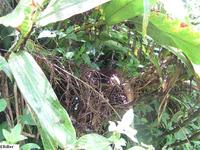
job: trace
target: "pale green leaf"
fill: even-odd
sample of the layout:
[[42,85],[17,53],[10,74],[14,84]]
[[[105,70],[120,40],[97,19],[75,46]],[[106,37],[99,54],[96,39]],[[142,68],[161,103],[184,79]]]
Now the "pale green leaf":
[[24,124],[29,125],[36,125],[32,118],[31,114],[29,112],[28,114],[24,114],[19,116],[19,120]]
[[14,144],[25,139],[26,139],[26,137],[22,135],[21,136],[22,128],[21,124],[17,124],[15,127],[10,130],[10,132],[5,129],[2,130],[4,136],[6,140],[6,142],[8,142],[10,144]]
[[52,0],[44,11],[40,15],[36,24],[40,26],[44,26],[50,23],[53,23],[59,21],[64,20],[72,16],[77,14],[82,13],[98,6],[110,0],[107,0],[71,0],[67,0],[69,1],[63,0]]
[[8,76],[11,81],[13,80],[13,77],[10,69],[8,63],[4,57],[0,56],[0,71],[3,70],[7,76]]
[[28,52],[22,51],[17,54],[13,53],[10,56],[8,62],[14,77],[21,92],[26,101],[32,109],[38,118],[39,122],[44,130],[48,135],[47,135],[58,143],[61,147],[65,147],[69,144],[75,143],[76,139],[76,135],[75,130],[67,113],[61,105],[50,84],[43,72],[34,59]]
[[25,11],[32,3],[32,1],[28,0],[20,0],[18,4],[14,10],[10,13],[8,15],[1,17],[0,18],[0,24],[3,24],[5,26],[10,26],[15,28],[21,25],[25,18]]
[[186,134],[184,130],[184,128],[175,133],[174,134],[176,140],[184,140],[186,138]]
[[15,9],[10,13],[5,16],[1,17],[0,18],[0,24],[2,24],[5,26],[9,26],[15,28],[19,30],[23,37],[26,37],[29,33],[31,31],[32,27],[35,22],[36,15],[37,13],[37,9],[42,5],[45,0],[20,0]]
[[43,129],[38,121],[38,120],[34,113],[32,112],[31,112],[34,117],[38,130],[40,134],[41,140],[42,138],[42,143],[44,150],[58,149],[58,145],[55,140],[54,140],[49,136],[48,135],[48,134],[45,129]]
[[94,150],[107,150],[109,146],[111,143],[108,139],[100,135],[96,134],[89,134],[85,135],[79,138],[76,144],[76,149]]
[[7,103],[5,99],[0,99],[0,112],[4,111],[7,105]]
[[143,0],[144,5],[144,9],[143,22],[143,29],[142,30],[143,36],[146,36],[146,33],[149,20],[150,10],[150,0]]
[[177,121],[179,121],[181,117],[185,116],[184,115],[184,112],[183,111],[179,111],[175,113],[171,119],[172,124],[173,123],[177,123]]
[[23,145],[19,148],[22,150],[30,150],[35,149],[33,150],[37,149],[41,149],[40,148],[37,144],[33,143],[28,143]]

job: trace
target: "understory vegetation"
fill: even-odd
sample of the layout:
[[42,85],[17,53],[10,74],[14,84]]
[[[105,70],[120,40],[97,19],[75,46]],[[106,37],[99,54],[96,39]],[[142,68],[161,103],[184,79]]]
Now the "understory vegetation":
[[[198,29],[198,17],[189,13],[184,21],[171,16],[166,12],[164,5],[161,1],[153,0],[71,0],[67,1],[63,0],[0,0],[0,71],[0,138],[1,144],[19,144],[22,150],[38,149],[51,150],[63,149],[70,150],[159,150],[165,150],[200,149],[200,91],[200,33]],[[192,8],[188,4],[188,9]]]

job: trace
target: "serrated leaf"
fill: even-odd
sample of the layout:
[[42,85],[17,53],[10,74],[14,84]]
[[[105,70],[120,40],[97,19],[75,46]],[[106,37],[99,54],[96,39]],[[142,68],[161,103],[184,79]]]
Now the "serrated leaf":
[[5,99],[0,99],[0,112],[4,111],[7,105],[7,103]]
[[[144,11],[144,5],[142,0],[113,0],[103,6],[104,13],[105,15],[106,23],[110,25],[111,25],[122,22],[123,21],[127,20],[139,15],[142,15]],[[149,0],[149,1],[150,6],[157,1],[155,0]]]
[[44,26],[50,23],[53,23],[59,21],[64,20],[72,16],[77,14],[82,13],[100,5],[109,1],[109,0],[72,0],[67,0],[69,1],[63,0],[52,0],[44,11],[40,15],[36,24],[40,26]]
[[109,146],[111,143],[108,139],[100,135],[96,134],[88,134],[86,135],[85,135],[79,138],[76,144],[76,148],[78,149],[93,150],[107,150]]
[[3,70],[7,76],[8,76],[11,81],[13,80],[13,77],[10,69],[8,63],[4,57],[0,56],[0,71]]
[[36,115],[42,128],[46,132],[48,136],[54,140],[63,148],[70,144],[74,143],[76,140],[76,135],[75,130],[67,113],[61,105],[50,84],[43,72],[34,59],[28,52],[23,51],[16,54],[12,53],[8,61],[12,72],[18,86],[23,96]]

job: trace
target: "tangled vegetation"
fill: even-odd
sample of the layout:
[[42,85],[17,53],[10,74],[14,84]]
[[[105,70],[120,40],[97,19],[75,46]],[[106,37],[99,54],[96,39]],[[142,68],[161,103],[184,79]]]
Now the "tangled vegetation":
[[1,144],[19,144],[22,150],[38,149],[51,150],[63,149],[70,150],[140,150],[146,149],[150,150],[157,149],[167,150],[174,149],[199,149],[200,125],[199,117],[200,111],[199,98],[200,80],[200,34],[198,28],[194,28],[197,23],[195,15],[191,15],[184,21],[173,17],[165,11],[163,2],[155,0],[68,0],[19,0],[0,0],[0,71],[0,138]]

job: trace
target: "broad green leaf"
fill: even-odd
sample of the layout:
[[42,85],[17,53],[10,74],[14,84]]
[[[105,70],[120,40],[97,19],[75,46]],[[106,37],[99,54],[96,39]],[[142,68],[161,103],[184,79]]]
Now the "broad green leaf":
[[5,16],[1,17],[0,18],[0,24],[3,24],[5,26],[10,26],[15,28],[21,25],[25,18],[25,10],[31,5],[32,1],[28,0],[20,0],[17,6],[16,7],[12,12]]
[[21,135],[22,129],[22,128],[21,124],[17,124],[15,127],[10,130],[10,133],[8,130],[4,129],[2,130],[3,132],[3,134],[6,140],[9,144],[14,144],[27,138],[25,136]]
[[48,133],[44,130],[46,129],[40,128],[39,127],[39,131],[42,141],[42,145],[43,143],[44,150],[57,149],[58,149],[58,146],[56,142],[49,136],[48,137]]
[[25,144],[19,148],[22,150],[28,150],[35,149],[33,150],[37,149],[41,149],[40,148],[37,144],[33,143],[29,143]]
[[7,103],[5,99],[0,99],[0,112],[4,111],[7,105]]
[[5,16],[1,17],[0,18],[0,24],[2,24],[5,26],[10,26],[19,30],[23,36],[25,36],[30,32],[35,21],[35,17],[36,11],[39,7],[41,7],[44,2],[44,1],[48,1],[46,0],[20,0],[18,4],[14,10],[10,13]]
[[29,32],[32,27],[32,19],[31,21],[32,12],[36,11],[35,10],[33,6],[33,1],[27,0],[20,0],[17,6],[12,12],[5,16],[1,17],[0,18],[0,24],[3,24],[5,26],[11,26],[11,27],[20,29],[20,31],[23,35],[24,34],[28,32]]
[[66,0],[51,0],[51,1],[45,10],[40,15],[36,24],[40,26],[44,26],[50,23],[53,23],[59,21],[64,20],[72,16],[77,14],[82,13],[100,5],[109,1],[110,0]]
[[42,143],[44,150],[51,150],[58,149],[58,145],[55,140],[54,140],[49,136],[48,135],[48,134],[45,129],[42,128],[40,123],[39,122],[37,117],[36,117],[34,112],[32,111],[30,111],[32,115],[32,117],[33,117],[36,124],[39,132],[40,134],[41,140],[42,138]]
[[7,76],[8,76],[11,81],[13,80],[13,77],[10,69],[8,63],[4,57],[0,56],[0,71],[3,70]]
[[76,149],[94,150],[107,150],[109,146],[111,143],[108,139],[100,135],[96,134],[89,134],[85,135],[79,138],[76,144]]
[[[170,18],[166,15],[159,13],[152,13],[149,19],[150,22],[149,22],[147,34],[152,37],[155,41],[162,45],[167,46],[175,47],[182,50],[183,53],[189,58],[193,65],[195,71],[200,77],[200,50],[199,52],[200,46],[200,32],[196,32],[192,30],[189,26],[183,23],[178,20],[174,20]],[[133,21],[137,28],[141,31],[142,24],[141,17],[137,17],[133,19]]]
[[[103,8],[105,16],[106,22],[107,24],[111,25],[122,22],[123,21],[130,19],[139,15],[143,14],[144,10],[144,5],[142,0],[113,0],[106,4],[105,4]],[[149,0],[149,6],[150,6],[157,1],[155,0]]]
[[50,84],[43,72],[34,59],[28,52],[23,51],[16,54],[14,53],[11,54],[8,62],[14,77],[21,92],[26,101],[32,109],[36,115],[42,128],[48,135],[48,136],[54,140],[63,148],[70,144],[74,143],[76,140],[76,135],[75,130],[67,113],[61,105]]

